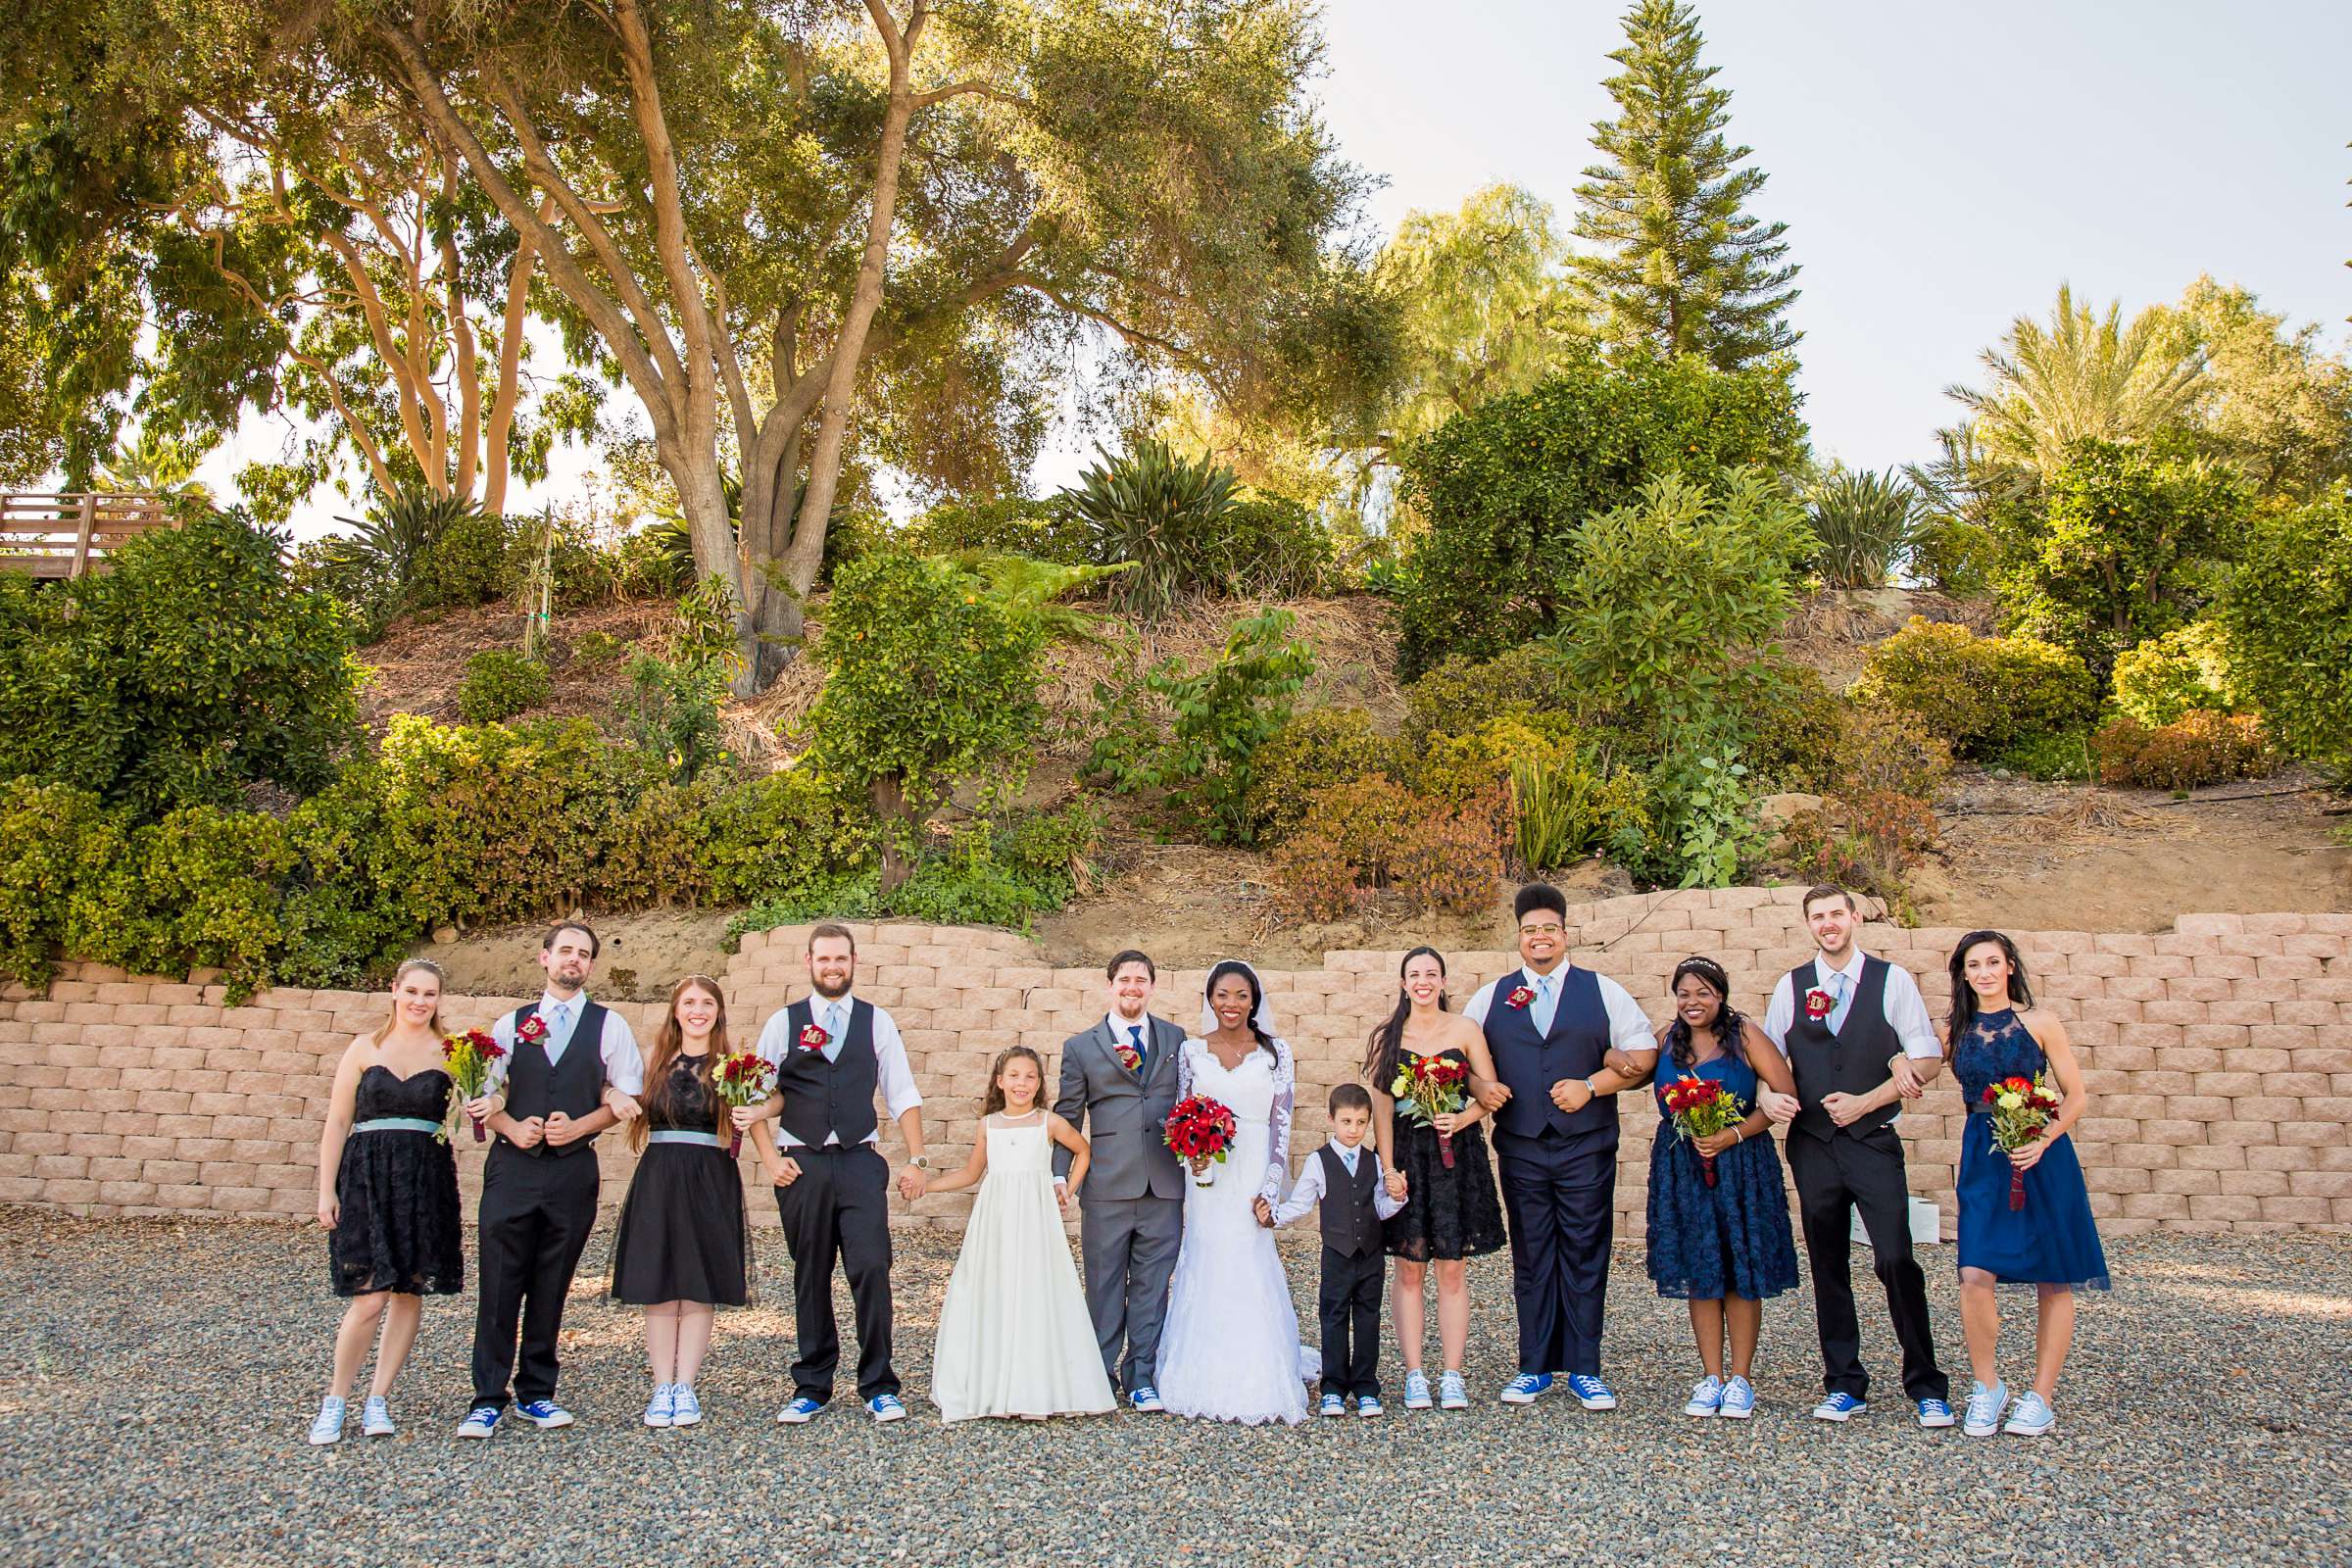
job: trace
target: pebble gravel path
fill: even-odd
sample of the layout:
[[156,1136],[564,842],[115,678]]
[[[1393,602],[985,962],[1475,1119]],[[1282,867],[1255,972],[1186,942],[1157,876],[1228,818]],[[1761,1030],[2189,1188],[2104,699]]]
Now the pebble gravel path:
[[[592,1244],[566,1322],[562,1398],[582,1420],[568,1431],[504,1430],[488,1445],[451,1439],[466,1402],[472,1297],[428,1300],[420,1343],[393,1400],[400,1436],[363,1442],[356,1407],[340,1446],[306,1446],[337,1312],[317,1229],[206,1220],[85,1221],[30,1209],[0,1209],[0,1564],[1120,1564],[1662,1563],[1810,1564],[2343,1564],[2352,1560],[2352,1236],[2112,1240],[2113,1295],[2085,1297],[2055,1440],[1979,1439],[1916,1429],[1893,1382],[1893,1349],[1858,1247],[1867,1357],[1883,1400],[1844,1428],[1808,1420],[1819,1369],[1806,1292],[1768,1303],[1753,1421],[1694,1421],[1679,1413],[1696,1370],[1683,1307],[1651,1294],[1637,1247],[1620,1247],[1612,1280],[1606,1366],[1623,1407],[1596,1415],[1555,1396],[1525,1410],[1494,1403],[1513,1347],[1506,1258],[1474,1262],[1470,1411],[1404,1413],[1394,1346],[1383,1349],[1390,1415],[1251,1431],[1135,1416],[942,1428],[924,1396],[934,1323],[956,1239],[929,1231],[897,1237],[898,1346],[911,1418],[880,1429],[846,1399],[801,1429],[774,1425],[793,1346],[782,1244],[765,1231],[760,1304],[725,1315],[700,1388],[708,1422],[691,1431],[646,1431],[639,1319],[599,1299],[609,1225]],[[1957,1401],[1968,1386],[1948,1249],[1927,1252],[1940,1344]],[[1285,1241],[1295,1295],[1311,1337],[1315,1259],[1310,1237]],[[2028,1340],[2012,1328],[2014,1383]]]

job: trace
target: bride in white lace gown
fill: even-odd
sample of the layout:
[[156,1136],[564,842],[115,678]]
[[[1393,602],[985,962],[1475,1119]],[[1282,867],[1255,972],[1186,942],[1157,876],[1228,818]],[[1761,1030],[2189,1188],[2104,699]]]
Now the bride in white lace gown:
[[1166,1409],[1174,1414],[1250,1424],[1299,1422],[1307,1416],[1302,1356],[1291,1292],[1272,1230],[1259,1224],[1252,1207],[1258,1197],[1274,1202],[1287,1179],[1289,1139],[1295,1101],[1295,1072],[1291,1049],[1273,1035],[1258,977],[1247,964],[1225,959],[1210,972],[1200,1036],[1185,1040],[1180,1060],[1180,1093],[1214,1098],[1236,1113],[1236,1142],[1208,1187],[1194,1185],[1188,1170],[1183,1235],[1158,1354],[1157,1387]]

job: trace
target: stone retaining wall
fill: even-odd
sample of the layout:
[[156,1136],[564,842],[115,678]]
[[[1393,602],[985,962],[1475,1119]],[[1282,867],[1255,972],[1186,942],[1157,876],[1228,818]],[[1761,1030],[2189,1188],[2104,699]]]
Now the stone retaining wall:
[[[2039,999],[2069,1021],[2094,1100],[2077,1131],[2095,1210],[2107,1232],[2352,1229],[2352,914],[2185,915],[2164,935],[2017,932]],[[229,1007],[219,985],[139,979],[88,965],[67,968],[44,997],[0,990],[0,1202],[37,1202],[93,1214],[214,1213],[308,1216],[314,1209],[318,1116],[338,1052],[385,1014],[382,995],[278,989]],[[1047,1056],[1050,1084],[1061,1042],[1103,1013],[1101,971],[1044,967],[1026,940],[1004,932],[859,925],[860,995],[894,1012],[907,1041],[934,1151],[954,1161],[968,1150],[990,1058],[1017,1042]],[[1570,907],[1575,958],[1619,980],[1662,1021],[1673,963],[1698,951],[1726,963],[1741,1009],[1759,1014],[1773,979],[1809,955],[1796,890],[1734,889],[1637,896]],[[1398,952],[1333,953],[1320,969],[1264,975],[1301,1079],[1295,1161],[1322,1140],[1328,1088],[1355,1076],[1367,1030],[1393,1005]],[[799,928],[748,937],[724,978],[736,1027],[747,1030],[807,988]],[[1942,1082],[1902,1118],[1914,1193],[1938,1204],[1949,1236],[1961,1112],[1954,1089]],[[1869,925],[1863,946],[1913,970],[1937,1013],[1945,1003],[1944,960],[1959,931]],[[1617,1200],[1620,1235],[1639,1236],[1655,1112],[1647,1095],[1626,1096]],[[1197,1018],[1201,971],[1163,972],[1155,1008],[1189,1027]],[[1503,952],[1450,955],[1456,1001],[1517,961]],[[486,1022],[525,998],[449,998],[443,1015],[454,1028]],[[900,1208],[902,1221],[959,1227],[970,1199],[957,1194]],[[615,1134],[601,1140],[608,1204],[621,1198],[631,1160]],[[478,1185],[479,1149],[462,1132],[457,1148],[468,1199]],[[650,1042],[660,1004],[615,1004]],[[754,1218],[773,1225],[773,1205],[755,1200]]]

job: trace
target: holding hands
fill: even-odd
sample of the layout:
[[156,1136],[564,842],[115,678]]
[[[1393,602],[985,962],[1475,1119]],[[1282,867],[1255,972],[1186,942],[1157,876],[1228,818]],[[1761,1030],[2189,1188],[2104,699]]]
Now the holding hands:
[[1791,1122],[1801,1107],[1799,1100],[1793,1094],[1785,1094],[1766,1088],[1759,1088],[1758,1103],[1772,1123],[1784,1125]]
[[1562,1111],[1573,1113],[1581,1110],[1593,1100],[1593,1091],[1584,1079],[1565,1079],[1551,1085],[1550,1096],[1553,1103]]
[[1267,1199],[1261,1196],[1253,1200],[1252,1210],[1261,1228],[1273,1228],[1274,1224],[1273,1209]]
[[929,1179],[924,1171],[909,1164],[903,1172],[898,1185],[902,1198],[910,1202],[918,1200],[926,1194]]
[[1390,1169],[1385,1173],[1385,1185],[1391,1199],[1400,1202],[1407,1199],[1407,1178],[1401,1170]]
[[772,1185],[779,1188],[790,1187],[802,1174],[801,1166],[797,1160],[788,1156],[779,1156],[765,1161],[765,1167]]

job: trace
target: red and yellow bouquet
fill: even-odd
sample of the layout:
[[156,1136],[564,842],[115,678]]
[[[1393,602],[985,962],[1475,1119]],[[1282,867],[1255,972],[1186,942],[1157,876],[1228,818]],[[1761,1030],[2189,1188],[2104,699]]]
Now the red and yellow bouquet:
[[[1666,1109],[1681,1136],[1694,1143],[1738,1126],[1746,1116],[1737,1097],[1716,1081],[1697,1075],[1687,1075],[1665,1084],[1660,1091]],[[1703,1183],[1710,1188],[1718,1183],[1714,1155],[1700,1154]]]
[[[1459,1111],[1465,1107],[1468,1067],[1463,1062],[1444,1055],[1413,1055],[1406,1054],[1389,1090],[1400,1112],[1415,1122],[1433,1125],[1438,1117]],[[1442,1161],[1446,1169],[1454,1165],[1448,1133],[1438,1134]]]
[[1235,1113],[1221,1102],[1197,1094],[1178,1101],[1163,1124],[1163,1136],[1172,1152],[1191,1166],[1197,1186],[1211,1186],[1214,1163],[1223,1163],[1239,1133]]
[[[453,1083],[456,1101],[462,1102],[479,1099],[487,1088],[493,1063],[507,1054],[506,1049],[498,1044],[490,1032],[479,1028],[445,1037],[443,1048],[444,1058]],[[471,1117],[475,1142],[483,1142],[486,1136],[483,1121]],[[441,1137],[446,1141],[446,1126]]]
[[[2031,1080],[2015,1075],[1988,1085],[1981,1099],[1988,1106],[1995,1146],[2005,1154],[2013,1153],[2039,1138],[2062,1104],[2062,1096],[2049,1084],[2046,1073],[2038,1073]],[[2013,1168],[2008,1206],[2015,1211],[2025,1207],[2024,1171]]]
[[[728,1107],[737,1108],[763,1103],[773,1091],[777,1071],[757,1052],[748,1050],[730,1053],[713,1065],[711,1082],[717,1096]],[[729,1158],[739,1157],[742,1130],[733,1126],[730,1118]]]

